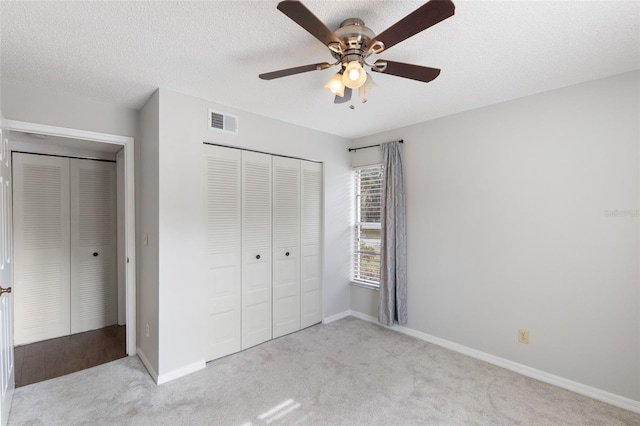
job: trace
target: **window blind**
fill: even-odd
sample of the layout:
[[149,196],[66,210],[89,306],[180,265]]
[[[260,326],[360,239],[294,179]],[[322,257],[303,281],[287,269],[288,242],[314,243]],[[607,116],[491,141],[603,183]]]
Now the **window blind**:
[[380,277],[381,222],[382,192],[382,165],[374,165],[355,169],[355,224],[353,280],[369,284],[378,285]]

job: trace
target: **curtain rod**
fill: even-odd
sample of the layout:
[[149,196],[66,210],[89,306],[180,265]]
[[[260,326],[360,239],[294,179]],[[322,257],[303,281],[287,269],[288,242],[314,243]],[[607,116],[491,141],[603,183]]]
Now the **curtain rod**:
[[[374,145],[367,146],[355,148],[349,148],[348,150],[349,152],[356,151],[361,149],[365,149],[369,148],[376,147],[380,146],[382,144],[378,144]],[[403,144],[403,140],[402,139],[398,141],[401,144]]]

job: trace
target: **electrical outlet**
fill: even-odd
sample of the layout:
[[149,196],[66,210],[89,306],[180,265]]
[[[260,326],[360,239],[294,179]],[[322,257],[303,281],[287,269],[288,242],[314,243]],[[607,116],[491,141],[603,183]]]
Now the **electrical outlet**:
[[146,337],[149,337],[149,332],[150,330],[149,325],[150,324],[146,323]]
[[521,343],[528,344],[529,342],[529,332],[527,329],[523,329],[519,328],[518,331],[518,341]]

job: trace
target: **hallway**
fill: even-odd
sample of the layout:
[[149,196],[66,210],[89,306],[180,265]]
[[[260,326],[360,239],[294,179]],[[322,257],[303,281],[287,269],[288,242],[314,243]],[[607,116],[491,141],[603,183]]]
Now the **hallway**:
[[126,356],[126,326],[114,325],[100,329],[16,347],[15,352],[15,377],[16,387],[24,386],[75,372],[122,358]]

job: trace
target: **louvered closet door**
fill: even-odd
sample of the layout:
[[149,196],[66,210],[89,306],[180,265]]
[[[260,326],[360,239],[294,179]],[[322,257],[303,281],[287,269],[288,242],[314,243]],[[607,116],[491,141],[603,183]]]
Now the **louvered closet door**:
[[206,192],[206,244],[205,248],[206,262],[206,360],[212,360],[241,350],[241,150],[210,146],[205,146]]
[[243,252],[242,273],[242,350],[271,339],[272,335],[272,295],[271,291],[272,237],[271,228],[272,224],[271,163],[271,155],[242,151],[242,248]]
[[301,199],[301,254],[302,258],[301,265],[301,329],[320,322],[322,317],[321,306],[321,233],[322,205],[322,164],[306,161],[301,161]]
[[274,338],[296,331],[300,329],[300,164],[300,160],[278,157],[273,157],[273,188],[274,194],[273,205],[273,334]]
[[79,333],[112,325],[117,322],[117,239],[116,216],[116,163],[78,159],[70,159],[71,251],[71,333]]
[[15,324],[15,344],[19,345],[66,335],[70,334],[70,229],[69,206],[69,159],[45,156],[13,153],[14,205],[14,242],[15,264],[14,278]]

